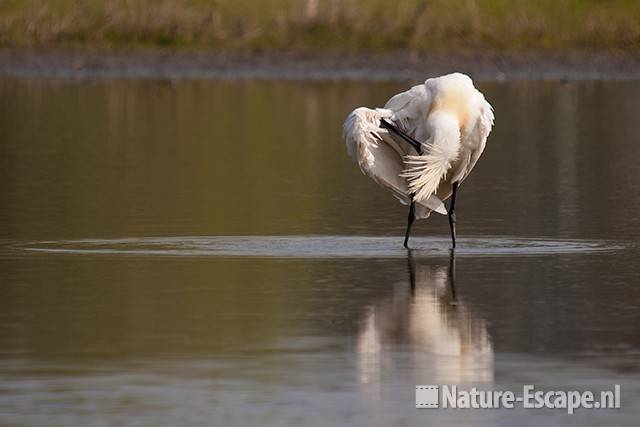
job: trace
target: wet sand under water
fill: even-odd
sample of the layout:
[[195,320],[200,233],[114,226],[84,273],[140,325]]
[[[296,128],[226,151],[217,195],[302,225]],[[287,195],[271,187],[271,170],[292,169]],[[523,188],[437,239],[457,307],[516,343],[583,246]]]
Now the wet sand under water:
[[239,54],[147,51],[129,52],[106,52],[79,50],[22,50],[0,49],[0,76],[27,78],[59,78],[84,79],[109,78],[178,80],[183,79],[258,79],[299,80],[355,80],[422,81],[427,77],[458,71],[466,73],[478,80],[494,81],[512,80],[640,80],[640,55],[632,53],[581,52],[547,53],[516,53],[500,54],[488,52],[478,53],[432,53],[410,54],[404,53],[347,55],[278,53]]

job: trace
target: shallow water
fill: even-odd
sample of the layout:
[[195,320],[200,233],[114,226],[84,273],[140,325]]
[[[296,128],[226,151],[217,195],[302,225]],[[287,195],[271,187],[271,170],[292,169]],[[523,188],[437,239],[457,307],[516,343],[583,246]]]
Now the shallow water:
[[[484,155],[460,191],[458,210],[459,249],[450,259],[447,219],[437,215],[416,225],[411,256],[401,248],[406,209],[362,175],[347,157],[340,136],[341,119],[356,105],[378,105],[405,86],[398,83],[379,83],[184,81],[179,83],[122,81],[79,82],[0,79],[0,426],[383,425],[541,425],[636,425],[640,410],[640,267],[638,263],[640,168],[635,160],[640,154],[640,85],[636,82],[523,82],[478,84],[496,109],[497,123]],[[565,413],[561,410],[415,410],[415,384],[452,384],[518,391],[524,383],[551,389],[603,389],[622,384],[622,409]]]

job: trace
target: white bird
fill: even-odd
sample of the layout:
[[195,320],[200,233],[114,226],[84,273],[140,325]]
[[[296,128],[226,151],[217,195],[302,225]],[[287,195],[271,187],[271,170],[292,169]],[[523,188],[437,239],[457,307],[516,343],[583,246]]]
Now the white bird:
[[[483,151],[494,121],[493,109],[468,76],[458,73],[425,80],[424,84],[418,85],[389,99],[383,108],[372,109],[361,107],[350,113],[343,126],[343,133],[349,155],[357,162],[363,173],[382,186],[390,190],[404,204],[410,205],[404,244],[407,248],[412,225],[416,219],[428,218],[432,210],[449,217],[453,249],[456,245],[455,212],[456,193],[459,185],[470,173]],[[445,208],[443,201],[451,197],[450,209]]]

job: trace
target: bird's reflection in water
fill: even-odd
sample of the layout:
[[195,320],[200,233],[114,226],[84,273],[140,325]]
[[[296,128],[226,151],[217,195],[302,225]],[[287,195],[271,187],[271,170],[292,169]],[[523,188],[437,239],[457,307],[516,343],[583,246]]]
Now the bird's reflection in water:
[[396,285],[393,296],[369,307],[361,324],[357,346],[360,381],[371,391],[375,390],[384,378],[409,370],[416,384],[443,383],[488,382],[493,381],[493,350],[484,319],[475,316],[460,294],[456,294],[455,272],[456,262],[453,251],[448,261],[415,259],[409,252],[408,259],[409,280]]

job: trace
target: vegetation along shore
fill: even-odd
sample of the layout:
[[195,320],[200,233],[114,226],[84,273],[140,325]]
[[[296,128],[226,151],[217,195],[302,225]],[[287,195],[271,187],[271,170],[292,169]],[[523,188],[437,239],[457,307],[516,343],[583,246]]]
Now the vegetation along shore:
[[371,0],[170,0],[0,0],[0,47],[8,48],[37,47],[88,47],[105,49],[118,48],[162,47],[177,50],[200,49],[230,52],[251,52],[267,50],[355,53],[406,50],[414,52],[488,49],[500,51],[587,49],[594,50],[640,51],[640,2],[633,0],[459,0],[400,0],[396,2]]

